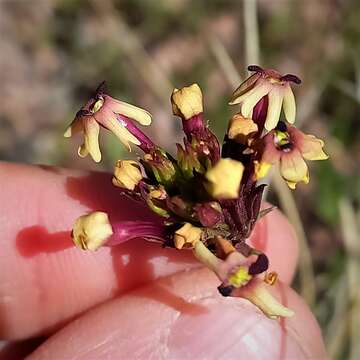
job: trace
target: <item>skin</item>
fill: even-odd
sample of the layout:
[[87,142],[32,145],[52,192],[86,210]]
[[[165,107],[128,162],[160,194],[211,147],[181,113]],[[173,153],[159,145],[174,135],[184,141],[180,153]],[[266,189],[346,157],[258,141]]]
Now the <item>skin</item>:
[[0,163],[1,248],[0,261],[0,338],[10,341],[0,351],[0,357],[21,358],[30,353],[29,359],[166,358],[176,359],[221,358],[228,359],[238,357],[252,359],[274,358],[321,359],[326,357],[319,326],[302,299],[288,286],[294,274],[298,252],[297,242],[291,227],[281,213],[275,210],[259,221],[250,240],[252,245],[266,252],[270,259],[271,269],[277,271],[281,280],[272,290],[278,299],[296,312],[294,318],[278,321],[268,319],[254,306],[246,300],[221,297],[217,291],[218,281],[214,275],[194,260],[190,251],[178,251],[174,249],[162,249],[159,244],[136,240],[111,248],[102,248],[95,253],[85,252],[73,247],[69,233],[74,219],[88,211],[99,210],[109,212],[111,221],[151,219],[152,215],[128,202],[111,183],[111,174],[85,172],[47,167]]

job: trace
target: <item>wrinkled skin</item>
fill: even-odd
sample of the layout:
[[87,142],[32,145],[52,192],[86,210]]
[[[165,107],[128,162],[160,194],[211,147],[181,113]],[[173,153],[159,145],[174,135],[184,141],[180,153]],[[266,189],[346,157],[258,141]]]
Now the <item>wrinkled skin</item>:
[[281,280],[274,290],[281,301],[296,312],[294,318],[280,321],[269,320],[254,306],[245,300],[221,297],[217,291],[218,281],[212,273],[199,265],[188,251],[161,248],[158,244],[137,240],[112,248],[103,248],[95,253],[87,253],[73,247],[69,233],[74,219],[85,212],[97,210],[106,211],[116,220],[151,219],[151,214],[128,203],[111,184],[111,174],[91,173],[47,167],[1,163],[0,218],[2,228],[0,266],[0,338],[10,341],[0,349],[0,358],[19,359],[31,353],[29,359],[161,358],[178,359],[224,358],[269,359],[321,359],[326,357],[319,327],[310,311],[299,296],[288,287],[294,274],[298,249],[292,228],[278,211],[274,211],[257,223],[251,241],[252,245],[264,251],[270,259],[271,269],[277,271]]

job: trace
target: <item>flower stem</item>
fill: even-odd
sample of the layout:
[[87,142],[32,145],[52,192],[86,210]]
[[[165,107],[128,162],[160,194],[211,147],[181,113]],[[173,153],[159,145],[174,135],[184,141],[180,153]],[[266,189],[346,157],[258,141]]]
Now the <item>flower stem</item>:
[[149,238],[163,242],[166,240],[166,230],[165,226],[160,225],[153,222],[141,221],[121,221],[123,222],[112,223],[113,234],[109,240],[106,244],[106,246],[114,246],[136,238]]
[[204,245],[202,241],[201,242],[200,240],[195,243],[193,251],[195,257],[207,267],[216,273],[217,273],[218,268],[222,261],[218,258]]

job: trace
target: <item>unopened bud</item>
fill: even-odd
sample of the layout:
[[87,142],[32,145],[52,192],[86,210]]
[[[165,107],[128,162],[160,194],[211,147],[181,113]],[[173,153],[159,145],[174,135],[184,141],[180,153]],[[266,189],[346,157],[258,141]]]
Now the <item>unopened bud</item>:
[[114,185],[129,190],[134,190],[137,184],[141,181],[142,177],[140,165],[136,161],[128,160],[120,160],[116,163],[113,180],[112,181]]
[[74,242],[76,246],[84,250],[88,250],[95,251],[105,243],[106,243],[109,237],[113,234],[113,230],[109,221],[108,215],[104,212],[93,212],[86,215],[79,217],[75,222],[73,226],[72,237]]
[[239,114],[235,114],[230,121],[228,129],[228,137],[242,144],[247,144],[247,140],[250,135],[255,133],[258,131],[258,127],[256,123],[250,118],[245,118]]
[[244,168],[243,164],[241,162],[228,158],[222,158],[216,163],[214,167],[209,170],[205,175],[208,182],[205,186],[210,195],[217,199],[234,199],[238,197],[239,190]]
[[203,98],[202,93],[200,87],[196,84],[192,84],[191,86],[185,87],[181,89],[174,89],[171,98],[172,106],[173,110],[173,114],[181,117],[185,119],[189,119],[203,112]]

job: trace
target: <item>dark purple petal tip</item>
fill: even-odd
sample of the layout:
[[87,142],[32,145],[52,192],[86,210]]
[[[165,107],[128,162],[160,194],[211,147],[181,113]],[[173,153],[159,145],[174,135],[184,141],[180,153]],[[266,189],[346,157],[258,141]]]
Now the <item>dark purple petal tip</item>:
[[285,81],[292,82],[299,85],[302,82],[300,78],[295,75],[291,74],[287,74],[283,76],[282,75],[281,80]]
[[261,72],[265,71],[259,66],[257,65],[249,65],[247,69],[249,70],[247,71],[256,72]]
[[252,275],[256,275],[261,273],[267,270],[269,265],[269,261],[267,256],[264,254],[260,254],[255,262],[250,265],[249,270],[249,274]]
[[95,95],[94,97],[98,96],[99,95],[104,94],[106,91],[106,82],[105,80],[101,82],[98,86],[95,91]]
[[230,296],[234,288],[232,285],[227,286],[221,285],[219,287],[218,285],[218,290],[221,295],[225,297],[226,297]]

